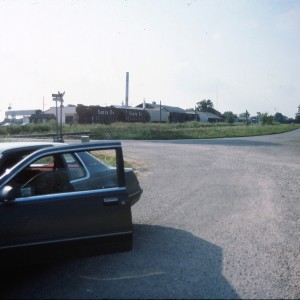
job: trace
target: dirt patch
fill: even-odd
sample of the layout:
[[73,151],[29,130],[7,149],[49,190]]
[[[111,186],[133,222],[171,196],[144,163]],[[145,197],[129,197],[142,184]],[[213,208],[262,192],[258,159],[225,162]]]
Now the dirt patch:
[[134,171],[138,176],[145,176],[148,171],[149,173],[149,165],[147,162],[140,160],[139,160],[134,157],[126,155],[124,155],[124,160]]

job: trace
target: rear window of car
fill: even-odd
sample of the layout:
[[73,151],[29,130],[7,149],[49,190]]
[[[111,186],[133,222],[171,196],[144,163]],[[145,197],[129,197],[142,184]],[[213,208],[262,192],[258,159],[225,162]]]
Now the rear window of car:
[[70,180],[73,180],[82,178],[86,176],[86,172],[84,168],[80,162],[75,155],[70,153],[65,153],[67,154],[63,154],[64,159],[67,165],[69,172]]

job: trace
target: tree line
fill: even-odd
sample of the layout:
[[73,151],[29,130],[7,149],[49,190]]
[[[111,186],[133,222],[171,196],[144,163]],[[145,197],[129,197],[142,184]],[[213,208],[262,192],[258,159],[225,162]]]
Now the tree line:
[[[208,112],[216,115],[222,118],[226,123],[233,124],[237,120],[243,121],[244,123],[248,124],[252,122],[255,123],[261,123],[264,125],[269,124],[273,124],[274,122],[283,124],[292,123],[300,123],[300,104],[298,107],[298,111],[295,115],[295,119],[291,119],[279,112],[277,112],[273,115],[266,113],[257,112],[256,116],[252,116],[250,119],[250,114],[247,110],[239,115],[235,114],[231,111],[226,111],[222,113],[215,109],[212,100],[208,99],[208,100],[205,99],[196,103],[195,110],[201,112]],[[188,110],[193,110],[192,108]]]

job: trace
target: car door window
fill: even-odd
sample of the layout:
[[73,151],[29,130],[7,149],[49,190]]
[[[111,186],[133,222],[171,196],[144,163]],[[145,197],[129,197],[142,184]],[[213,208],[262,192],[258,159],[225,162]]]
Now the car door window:
[[117,151],[109,149],[110,150],[104,149],[106,150],[101,150],[85,152],[78,152],[72,156],[68,155],[64,155],[71,179],[71,182],[75,190],[79,191],[88,190],[102,189],[109,188],[113,188],[118,186],[116,161],[117,163],[116,152]]
[[49,194],[69,192],[74,190],[73,186],[71,185],[68,172],[64,165],[60,155],[48,155],[37,160],[32,163],[15,176],[9,184],[15,188],[17,198],[18,197],[24,197],[44,195]]
[[38,159],[18,173],[9,184],[15,188],[17,197],[26,197],[64,193],[75,191],[83,191],[115,188],[119,186],[118,180],[117,157],[116,151],[111,149],[103,149],[105,150],[74,152],[70,152],[59,154],[48,155]]

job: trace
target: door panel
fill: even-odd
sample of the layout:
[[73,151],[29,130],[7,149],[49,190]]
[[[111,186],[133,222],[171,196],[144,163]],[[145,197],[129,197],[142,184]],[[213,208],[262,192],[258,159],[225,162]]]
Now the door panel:
[[[0,207],[0,215],[4,214],[9,215],[9,218],[0,218],[0,226],[4,226],[1,220],[9,220],[5,225],[6,230],[1,235],[0,245],[18,245],[30,243],[49,242],[57,240],[66,240],[74,238],[82,238],[92,236],[99,236],[116,235],[124,233],[132,232],[131,211],[125,188],[114,188],[106,191],[102,190],[68,193],[17,199],[11,204],[6,204],[2,203]],[[108,198],[117,198],[119,202],[112,205],[106,205],[104,200]]]

